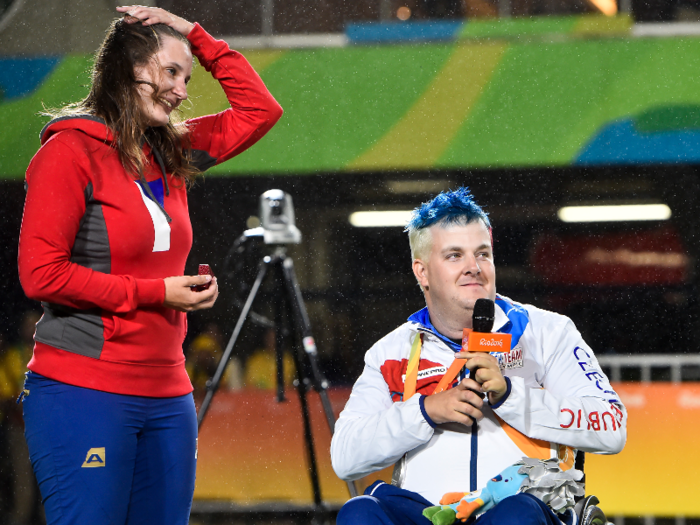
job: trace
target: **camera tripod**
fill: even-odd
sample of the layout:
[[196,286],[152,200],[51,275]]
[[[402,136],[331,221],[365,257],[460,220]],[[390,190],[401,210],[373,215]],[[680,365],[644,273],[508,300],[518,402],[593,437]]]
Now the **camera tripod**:
[[[294,345],[293,358],[297,374],[296,389],[300,400],[310,480],[312,485],[314,504],[312,524],[321,524],[327,521],[327,511],[322,500],[314,445],[307,400],[307,392],[311,387],[319,394],[328,425],[332,435],[334,431],[335,418],[327,391],[328,383],[318,368],[316,346],[312,335],[308,316],[294,270],[293,261],[287,255],[284,247],[278,245],[272,255],[264,256],[260,262],[257,276],[242,309],[232,335],[227,345],[213,377],[208,381],[206,393],[198,414],[198,427],[201,427],[214,395],[218,389],[233,349],[244,324],[251,311],[252,305],[270,267],[275,270],[276,283],[275,296],[283,300],[287,315],[294,326],[291,333]],[[284,401],[284,387],[282,363],[282,350],[285,334],[283,330],[285,311],[278,303],[275,312],[277,378],[277,401]],[[347,482],[351,498],[358,495],[354,482]],[[311,377],[307,377],[305,371],[304,354],[308,359]],[[300,338],[303,346],[303,354],[297,343]]]

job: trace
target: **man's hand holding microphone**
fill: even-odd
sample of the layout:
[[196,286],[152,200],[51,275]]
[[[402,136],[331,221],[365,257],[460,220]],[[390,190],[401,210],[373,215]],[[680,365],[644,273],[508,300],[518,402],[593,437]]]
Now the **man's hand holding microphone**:
[[[474,306],[472,330],[464,329],[463,350],[455,355],[455,361],[436,388],[434,394],[426,397],[424,407],[429,417],[437,424],[454,422],[470,425],[483,418],[484,393],[488,396],[489,403],[496,404],[507,392],[507,385],[496,358],[489,353],[493,351],[510,352],[510,335],[491,333],[495,315],[494,302],[489,299],[478,299]],[[470,375],[453,388],[444,390],[453,379],[449,379],[451,370],[458,372],[465,366],[470,370]]]

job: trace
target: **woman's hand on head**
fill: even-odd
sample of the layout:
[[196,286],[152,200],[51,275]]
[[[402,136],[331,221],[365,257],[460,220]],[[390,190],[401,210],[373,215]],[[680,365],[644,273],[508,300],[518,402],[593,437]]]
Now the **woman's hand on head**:
[[[189,312],[197,310],[211,308],[214,304],[218,296],[218,286],[216,278],[205,275],[198,276],[183,276],[169,277],[164,279],[165,285],[165,295],[164,306],[183,312]],[[209,289],[201,291],[195,291],[190,287],[210,283]]]
[[119,12],[128,15],[124,20],[128,23],[135,23],[139,21],[144,25],[149,25],[162,23],[171,27],[186,37],[195,25],[186,20],[160,8],[137,5],[129,5],[115,8]]

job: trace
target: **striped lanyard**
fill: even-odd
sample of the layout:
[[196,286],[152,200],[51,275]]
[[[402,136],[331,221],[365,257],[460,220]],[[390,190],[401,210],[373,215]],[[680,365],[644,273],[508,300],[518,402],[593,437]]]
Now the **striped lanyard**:
[[[405,377],[403,401],[407,401],[416,393],[417,377],[424,334],[420,331],[413,340]],[[450,384],[451,384],[464,367],[467,359],[455,359],[431,395],[442,391]]]
[[419,332],[413,340],[405,377],[403,401],[407,401],[416,393],[417,377],[423,338],[423,333]]

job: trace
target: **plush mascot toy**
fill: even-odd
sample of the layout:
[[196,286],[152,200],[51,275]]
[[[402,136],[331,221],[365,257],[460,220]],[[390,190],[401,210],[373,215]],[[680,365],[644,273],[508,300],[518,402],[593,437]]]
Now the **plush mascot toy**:
[[574,506],[574,497],[584,495],[584,489],[579,482],[583,476],[583,472],[573,469],[563,472],[559,467],[557,459],[544,460],[524,458],[522,460],[507,468],[488,482],[484,488],[470,493],[458,492],[445,494],[440,501],[440,505],[426,508],[422,513],[435,525],[450,525],[458,519],[464,522],[472,516],[477,517],[494,507],[503,499],[521,492],[530,493],[545,502],[556,512],[562,513]]

